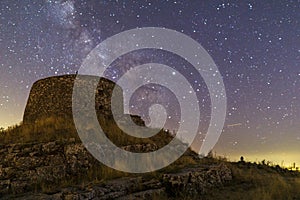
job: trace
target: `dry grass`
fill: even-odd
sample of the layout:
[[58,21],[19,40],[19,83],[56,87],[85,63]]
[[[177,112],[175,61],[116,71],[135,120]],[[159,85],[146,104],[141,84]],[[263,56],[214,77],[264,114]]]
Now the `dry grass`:
[[[59,117],[51,116],[38,121],[32,124],[21,124],[10,127],[8,129],[0,131],[0,144],[18,143],[39,142],[47,142],[55,140],[61,140],[65,139],[74,138],[78,141],[80,141],[73,120]],[[130,136],[125,133],[117,126],[112,118],[99,118],[99,122],[104,131],[109,139],[117,145],[122,146],[133,144],[155,144],[160,147],[161,147],[169,143],[173,138],[170,134],[162,130],[156,130],[160,133],[150,138],[142,139]]]
[[300,199],[300,174],[296,172],[293,172],[273,166],[264,165],[260,164],[246,163],[228,163],[233,174],[233,181],[221,188],[214,189],[210,193],[205,195],[203,199],[213,199],[248,200],[254,200],[258,199],[263,200],[287,200]]
[[1,131],[0,140],[1,144],[18,143],[41,142],[46,142],[55,140],[59,140],[71,138],[75,138],[79,141],[79,137],[77,136],[73,121],[64,118],[54,117],[49,117],[38,121],[32,124],[21,124],[10,127],[8,129]]

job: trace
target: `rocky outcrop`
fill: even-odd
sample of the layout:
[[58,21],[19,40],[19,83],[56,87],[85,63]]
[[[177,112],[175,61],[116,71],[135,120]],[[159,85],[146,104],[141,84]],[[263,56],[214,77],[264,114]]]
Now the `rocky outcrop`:
[[0,163],[0,194],[4,194],[13,193],[17,194],[32,190],[37,184],[44,183],[53,183],[58,180],[61,180],[69,176],[80,173],[91,166],[93,158],[87,152],[82,145],[69,142],[51,142],[47,143],[16,144],[1,146]]
[[[0,194],[16,193],[14,194],[23,193],[36,187],[36,184],[44,183],[50,185],[65,179],[71,178],[75,176],[86,174],[91,167],[97,167],[101,168],[100,162],[97,161],[85,148],[82,143],[76,143],[74,139],[62,141],[56,141],[45,143],[18,144],[6,145],[0,146]],[[130,145],[123,147],[124,149],[131,150],[138,152],[149,152],[158,147],[146,144],[145,144],[138,144],[130,146]],[[105,152],[109,154],[113,154],[113,150],[109,151],[107,148]]]
[[205,168],[188,168],[183,170],[179,173],[169,174],[165,174],[163,177],[164,184],[168,193],[176,196],[181,195],[178,193],[184,193],[184,194],[192,196],[204,194],[209,188],[214,187],[221,186],[228,181],[232,180],[232,174],[230,169],[226,165],[222,163],[216,166],[212,166]]
[[[223,164],[216,166],[199,166],[195,168],[187,168],[175,173],[169,173],[163,174],[161,178],[149,178],[133,176],[131,177],[118,179],[99,184],[95,183],[64,188],[57,188],[56,192],[51,191],[51,195],[37,192],[42,190],[41,186],[47,187],[65,180],[80,176],[85,176],[90,168],[101,168],[101,164],[93,158],[81,143],[78,143],[73,139],[62,141],[56,141],[44,143],[18,144],[4,145],[0,146],[0,196],[10,198],[14,195],[20,195],[19,199],[104,199],[150,199],[154,196],[165,195],[174,196],[178,196],[179,192],[191,195],[198,195],[203,193],[213,187],[219,186],[232,179],[231,171]],[[155,145],[140,145],[126,146],[123,149],[143,152],[148,151],[152,151],[157,148]]]

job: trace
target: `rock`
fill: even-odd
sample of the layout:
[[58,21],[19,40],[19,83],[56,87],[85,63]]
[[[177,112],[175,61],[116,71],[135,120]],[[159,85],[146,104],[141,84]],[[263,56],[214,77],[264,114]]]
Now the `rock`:
[[232,180],[232,172],[225,164],[221,164],[217,166],[213,166],[208,169],[199,168],[185,169],[183,172],[174,174],[165,174],[163,177],[163,182],[166,189],[168,193],[174,195],[172,196],[177,196],[181,193],[192,195],[200,195],[204,193],[209,188],[218,186],[222,185],[226,182]]
[[8,180],[0,180],[0,194],[8,194],[10,191],[11,183],[10,179],[6,179]]
[[152,152],[158,150],[158,146],[154,144],[136,144],[134,145],[130,145],[124,146],[121,148],[127,151],[134,152],[138,153],[136,152]]
[[49,154],[51,153],[55,153],[61,150],[60,148],[61,146],[56,144],[56,142],[51,142],[44,144],[42,147],[42,152],[45,153]]
[[165,193],[165,192],[164,188],[159,188],[161,189],[153,189],[144,191],[131,194],[118,198],[116,199],[119,200],[128,200],[128,199],[132,200],[149,199],[156,199],[154,198],[160,195]]

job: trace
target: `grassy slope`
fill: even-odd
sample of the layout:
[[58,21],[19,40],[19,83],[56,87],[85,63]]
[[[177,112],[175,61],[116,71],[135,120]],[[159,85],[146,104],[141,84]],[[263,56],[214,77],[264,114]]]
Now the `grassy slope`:
[[287,200],[300,199],[300,173],[286,170],[279,167],[260,164],[246,163],[240,163],[228,163],[232,171],[233,175],[233,181],[221,188],[213,189],[210,193],[205,195],[203,199],[221,199],[244,200],[252,200],[256,199],[263,200]]
[[[54,117],[49,117],[38,121],[33,124],[23,124],[17,125],[10,127],[6,130],[0,131],[0,144],[18,143],[39,142],[47,142],[57,140],[62,140],[72,138],[74,138],[78,141],[80,141],[73,121],[69,119]],[[159,146],[162,146],[170,142],[174,138],[162,130],[157,135],[150,138],[142,139],[136,138],[128,135],[121,130],[114,122],[112,118],[100,118],[99,116],[99,121],[103,130],[106,134],[109,139],[119,146],[134,144],[141,144],[148,143],[155,144]]]
[[223,187],[213,188],[204,195],[192,197],[183,193],[179,194],[179,197],[171,198],[163,194],[155,199],[169,199],[176,200],[174,199],[187,200],[300,200],[300,173],[281,168],[277,166],[269,166],[265,164],[246,163],[244,162],[233,163],[218,159],[212,158],[204,158],[197,162],[198,165],[208,165],[217,164],[224,161],[228,167],[229,166],[233,174],[233,180],[222,186]]
[[[233,175],[233,181],[222,187],[213,189],[208,193],[200,197],[195,197],[195,199],[217,199],[250,200],[254,199],[267,200],[279,200],[300,199],[300,173],[292,172],[273,166],[269,166],[265,164],[237,163],[231,163],[221,159],[209,158],[202,159],[197,161],[188,156],[184,156],[168,167],[157,172],[145,174],[145,177],[154,177],[159,178],[161,174],[172,171],[173,172],[181,168],[194,165],[205,166],[225,162],[231,168]],[[33,125],[20,125],[12,127],[7,130],[0,132],[0,144],[10,143],[27,142],[62,140],[62,139],[73,138],[80,142],[72,121],[68,120],[50,117],[39,122]],[[172,138],[171,136],[162,132],[156,136],[148,139],[143,140],[127,136],[112,123],[106,120],[106,130],[108,137],[118,145],[122,145],[138,143],[154,143],[161,147],[168,143]],[[63,180],[55,186],[64,187],[79,183],[99,182],[115,178],[132,175],[116,171],[105,166],[90,169],[87,174],[74,180]],[[41,184],[43,192],[48,192],[55,190],[53,186]],[[168,199],[165,195],[156,199]],[[190,196],[185,199],[191,199]]]
[[[59,141],[66,142],[70,138],[74,138],[79,143],[81,142],[77,134],[73,121],[68,119],[50,117],[39,121],[34,124],[22,124],[11,127],[6,130],[0,132],[0,144],[21,143],[31,143],[40,142]],[[134,176],[136,175],[122,172],[115,170],[98,163],[91,168],[85,173],[73,178],[66,179],[51,185],[48,183],[39,183],[39,188],[44,192],[50,193],[58,188],[66,187],[78,184],[86,184],[92,182],[96,183],[116,178],[127,176]],[[108,118],[104,119],[99,119],[99,121],[108,138],[118,146],[124,146],[132,144],[155,144],[160,148],[169,143],[174,138],[169,134],[162,130],[156,135],[150,138],[143,139],[132,137],[122,132],[113,121],[113,119]],[[159,172],[156,172],[145,174],[146,177],[157,177],[166,171],[175,171],[186,166],[195,164],[195,161],[191,156],[185,155],[171,165]]]

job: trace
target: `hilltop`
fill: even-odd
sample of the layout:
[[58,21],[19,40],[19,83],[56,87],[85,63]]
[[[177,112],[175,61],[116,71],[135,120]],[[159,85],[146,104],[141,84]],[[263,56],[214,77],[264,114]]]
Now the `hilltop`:
[[[208,157],[200,159],[197,154],[189,149],[175,162],[169,166],[156,172],[141,174],[132,174],[122,172],[106,167],[94,158],[85,148],[77,134],[72,117],[72,89],[76,75],[68,75],[64,76],[51,77],[35,82],[30,93],[24,114],[23,122],[0,133],[0,199],[151,199],[280,199],[300,199],[300,176],[298,172],[294,172],[275,166],[270,166],[264,162],[260,163],[252,163],[240,162],[232,163],[221,157]],[[120,109],[123,109],[122,98],[122,88],[110,81],[102,78],[97,86],[95,102],[95,108],[99,122],[108,138],[119,147],[128,151],[144,153],[154,151],[166,145],[175,138],[168,131],[158,130],[158,134],[150,138],[142,139],[130,136],[123,132],[116,124],[111,114],[110,103],[112,89],[116,87],[120,95]],[[83,76],[81,82],[83,86],[87,84],[96,87],[93,82],[97,77]],[[146,126],[139,116],[131,116],[136,124],[140,126]]]

